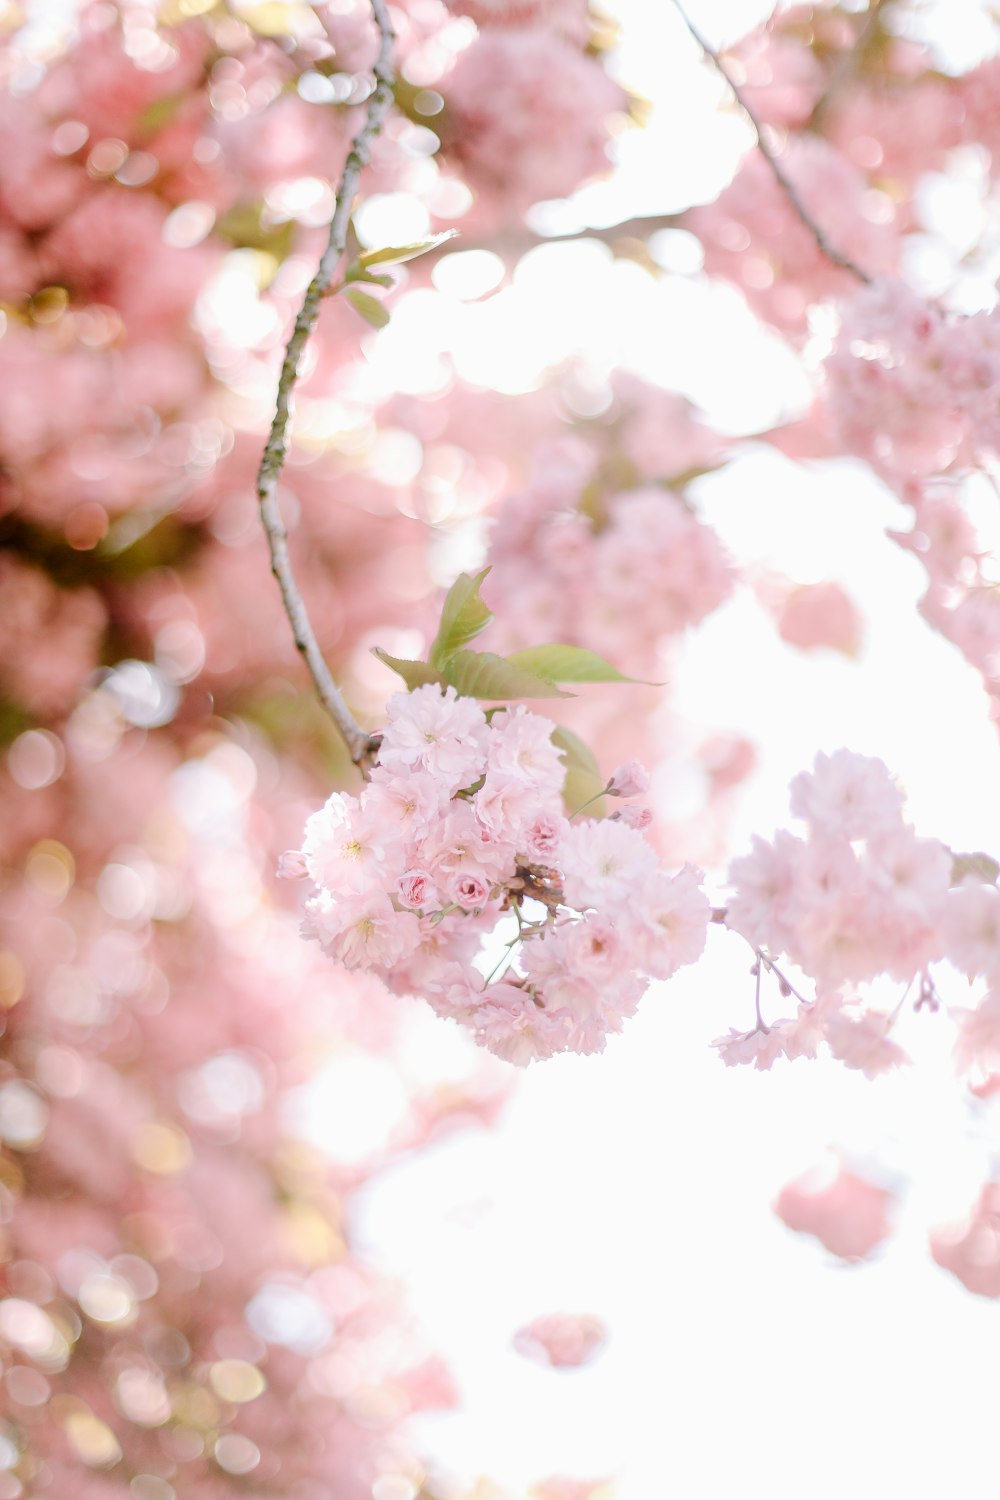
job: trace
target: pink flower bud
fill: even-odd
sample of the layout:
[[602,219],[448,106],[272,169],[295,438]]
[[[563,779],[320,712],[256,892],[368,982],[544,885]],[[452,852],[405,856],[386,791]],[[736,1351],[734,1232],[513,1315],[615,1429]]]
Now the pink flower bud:
[[653,821],[653,810],[647,806],[635,806],[620,809],[613,816],[613,820],[620,821],[629,827],[640,831],[648,827]]
[[608,794],[628,798],[645,794],[649,790],[650,778],[646,768],[636,759],[632,759],[617,768],[612,775],[608,787]]
[[398,898],[405,907],[411,910],[422,910],[437,906],[436,891],[431,877],[426,871],[416,868],[406,871],[399,879],[397,889]]
[[450,898],[458,905],[467,910],[473,910],[485,906],[489,898],[489,889],[482,879],[470,872],[466,871],[455,876],[450,882],[449,891]]
[[277,878],[291,880],[303,879],[307,876],[308,870],[305,855],[299,850],[284,851],[279,858],[276,871]]

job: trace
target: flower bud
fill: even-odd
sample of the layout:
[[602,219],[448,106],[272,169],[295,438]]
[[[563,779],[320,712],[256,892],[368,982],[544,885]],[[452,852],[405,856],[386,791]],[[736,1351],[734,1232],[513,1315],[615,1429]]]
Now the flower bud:
[[609,795],[629,798],[645,794],[649,790],[650,778],[646,768],[635,758],[616,768],[609,782],[607,790]]

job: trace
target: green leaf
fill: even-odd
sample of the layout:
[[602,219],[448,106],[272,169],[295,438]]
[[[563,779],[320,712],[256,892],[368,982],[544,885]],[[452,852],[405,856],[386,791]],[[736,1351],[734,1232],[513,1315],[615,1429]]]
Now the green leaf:
[[443,670],[446,681],[452,684],[460,695],[491,700],[507,700],[523,698],[561,698],[573,696],[561,691],[558,687],[494,654],[462,650],[451,656]]
[[509,661],[551,682],[582,683],[616,682],[635,683],[641,681],[626,676],[597,654],[583,648],[564,644],[552,643],[522,650],[509,656]]
[[371,273],[359,267],[355,264],[345,273],[344,280],[345,285],[359,282],[370,285],[377,285],[384,288],[390,288],[393,284],[393,278],[387,274]]
[[395,658],[381,648],[375,647],[371,649],[377,658],[403,678],[409,691],[429,683],[444,685],[444,679],[439,672],[425,662]]
[[490,570],[486,568],[472,578],[463,572],[455,581],[444,600],[438,632],[430,651],[429,660],[434,667],[442,668],[453,655],[483,631],[493,618],[492,613],[481,599],[479,590]]
[[390,314],[383,304],[359,288],[352,286],[346,290],[345,295],[347,299],[372,327],[379,330],[385,327],[389,321]]
[[432,237],[400,246],[381,248],[364,252],[358,257],[357,264],[364,269],[379,264],[397,264],[409,261],[437,248],[438,246],[456,236],[457,230],[448,230]]
[[569,814],[589,803],[588,814],[593,817],[602,817],[604,812],[604,800],[599,796],[606,784],[594,755],[587,744],[578,736],[566,728],[560,727],[553,731],[551,738],[560,751],[566,774],[563,791],[563,801]]

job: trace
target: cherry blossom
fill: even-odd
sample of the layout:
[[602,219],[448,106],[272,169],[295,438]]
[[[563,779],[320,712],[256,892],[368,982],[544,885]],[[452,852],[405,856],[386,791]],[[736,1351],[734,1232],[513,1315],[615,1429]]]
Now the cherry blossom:
[[549,1313],[536,1318],[518,1330],[514,1336],[513,1343],[518,1353],[554,1368],[573,1368],[589,1363],[600,1351],[607,1337],[607,1330],[602,1320],[592,1315]]
[[[567,818],[561,810],[565,769],[550,721],[520,706],[486,715],[474,701],[430,683],[391,697],[371,779],[360,798],[337,793],[307,823],[301,856],[311,880],[303,931],[344,967],[375,973],[394,991],[422,993],[441,1014],[465,1025],[481,1045],[520,1066],[565,1050],[595,1052],[634,1010],[650,978],[667,979],[702,952],[710,911],[697,871],[689,867],[672,876],[657,868],[656,852],[641,830],[619,819]],[[641,767],[626,766],[619,784],[639,788],[646,780]],[[398,793],[408,795],[411,817],[400,817]],[[482,945],[483,968],[469,967]],[[513,918],[517,926],[510,937],[499,936]],[[286,853],[282,869],[299,865]]]
[[842,1163],[832,1159],[782,1187],[773,1205],[775,1212],[791,1230],[814,1235],[833,1254],[852,1261],[867,1258],[892,1232],[891,1211],[895,1196],[889,1189],[849,1169]]

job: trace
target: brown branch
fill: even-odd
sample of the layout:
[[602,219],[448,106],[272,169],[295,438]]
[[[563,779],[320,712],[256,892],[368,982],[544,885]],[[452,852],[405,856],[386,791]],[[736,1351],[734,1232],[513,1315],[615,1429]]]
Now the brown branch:
[[795,185],[790,179],[776,154],[767,142],[763,126],[717,52],[700,33],[688,16],[680,0],[673,0],[676,9],[692,37],[726,83],[754,128],[757,146],[799,220],[813,237],[821,253],[832,263],[868,285],[872,280],[872,276],[847,255],[832,244],[802,200]]
[[278,487],[287,452],[287,431],[291,413],[292,396],[305,346],[317,322],[321,301],[329,290],[345,250],[350,218],[361,172],[369,160],[372,142],[380,130],[393,98],[392,46],[395,38],[384,0],[369,0],[380,38],[378,54],[373,68],[375,84],[367,103],[364,125],[351,144],[337,190],[335,208],[329,229],[328,242],[297,316],[285,352],[278,385],[275,414],[256,479],[261,518],[269,545],[272,571],[278,583],[297,649],[301,652],[320,699],[346,743],[352,761],[365,773],[379,742],[359,726],[354,719],[325,662],[292,571],[278,497]]

